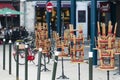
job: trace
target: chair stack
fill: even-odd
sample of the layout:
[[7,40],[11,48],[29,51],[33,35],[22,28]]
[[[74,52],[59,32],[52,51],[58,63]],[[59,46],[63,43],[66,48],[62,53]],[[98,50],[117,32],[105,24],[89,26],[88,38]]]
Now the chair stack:
[[42,49],[43,53],[48,53],[50,50],[50,46],[51,44],[49,39],[48,38],[48,28],[47,23],[39,23],[35,26],[37,26],[36,30],[37,29],[35,32],[36,38],[36,48],[39,49],[37,48],[42,48],[43,50]]
[[[71,23],[69,27],[70,31],[70,41],[71,45],[70,43],[70,49],[71,61],[76,63],[80,63],[84,61],[84,40],[82,27],[80,24],[79,29],[80,30],[77,30],[73,29],[73,25]],[[78,31],[78,37],[74,34],[77,33]]]
[[63,43],[65,43],[64,40],[61,39],[61,37],[58,37],[60,36],[56,33],[54,34],[55,36],[56,48],[61,51],[59,55],[57,56],[62,57],[68,57],[68,53],[65,52],[65,47],[67,46]]
[[97,46],[99,54],[100,60],[100,64],[99,68],[102,69],[113,69],[116,67],[114,66],[115,58],[114,60],[115,46],[116,37],[115,34],[116,36],[116,31],[117,23],[116,23],[114,28],[114,32],[112,34],[113,27],[111,23],[111,21],[109,21],[108,26],[108,31],[107,29],[106,31],[107,27],[104,23],[101,23],[101,29],[100,27],[100,23],[99,22],[97,23],[98,27],[98,35],[97,40],[98,38],[97,43],[98,43]]

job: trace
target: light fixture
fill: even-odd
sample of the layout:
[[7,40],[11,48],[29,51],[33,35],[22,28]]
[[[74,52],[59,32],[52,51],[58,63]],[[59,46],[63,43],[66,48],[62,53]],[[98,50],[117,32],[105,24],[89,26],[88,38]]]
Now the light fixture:
[[19,1],[23,1],[23,2],[27,0],[21,0]]

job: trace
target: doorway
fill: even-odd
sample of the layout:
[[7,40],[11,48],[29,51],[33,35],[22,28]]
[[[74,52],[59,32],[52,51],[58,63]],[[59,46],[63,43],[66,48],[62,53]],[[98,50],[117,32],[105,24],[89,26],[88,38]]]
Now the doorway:
[[117,25],[116,36],[119,37],[120,37],[120,1],[116,3],[116,21],[118,24]]

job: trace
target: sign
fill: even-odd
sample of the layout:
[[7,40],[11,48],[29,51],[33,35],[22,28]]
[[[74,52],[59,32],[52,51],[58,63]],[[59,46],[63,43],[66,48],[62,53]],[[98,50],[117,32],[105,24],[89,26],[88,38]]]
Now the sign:
[[86,22],[86,11],[84,10],[78,10],[78,22],[81,23],[79,22],[84,23]]
[[46,10],[49,12],[52,12],[53,6],[52,2],[47,2],[46,6]]
[[109,12],[110,11],[110,7],[109,2],[100,2],[100,11],[103,12]]

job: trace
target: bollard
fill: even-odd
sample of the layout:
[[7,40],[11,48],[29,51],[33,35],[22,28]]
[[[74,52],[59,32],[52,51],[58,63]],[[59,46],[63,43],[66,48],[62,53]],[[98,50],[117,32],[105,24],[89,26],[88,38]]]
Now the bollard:
[[28,45],[25,45],[25,80],[28,80],[28,58],[27,60],[28,52]]
[[10,41],[12,38],[12,30],[10,28]]
[[37,76],[37,80],[40,80],[41,74],[41,62],[42,52],[42,48],[39,48],[38,61],[38,65]]
[[109,80],[109,70],[107,70],[107,80]]
[[17,57],[16,66],[16,80],[19,80],[19,50],[18,52],[19,48],[19,43],[17,41],[16,46],[16,53]]
[[89,52],[89,80],[93,80],[93,65],[92,67],[93,61],[93,52]]
[[5,70],[5,39],[3,39],[3,70]]
[[81,76],[80,71],[80,63],[78,63],[78,80],[80,80],[80,74]]
[[57,64],[58,60],[58,56],[59,52],[57,51],[55,51],[55,58],[54,63],[52,76],[52,80],[55,80],[56,76]]
[[119,72],[118,72],[120,76],[120,53],[119,55],[119,68],[118,66]]
[[11,64],[12,66],[11,61],[11,43],[12,43],[10,39],[9,42],[9,73],[10,75],[12,70],[11,69]]

